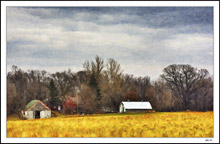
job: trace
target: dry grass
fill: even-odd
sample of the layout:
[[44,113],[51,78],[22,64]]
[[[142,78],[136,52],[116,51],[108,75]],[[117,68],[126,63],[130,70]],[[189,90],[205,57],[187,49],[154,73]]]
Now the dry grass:
[[65,116],[53,118],[46,119],[26,120],[19,120],[9,119],[7,122],[7,137],[213,137],[213,112],[162,112],[154,112],[156,113],[140,114],[126,114],[100,115],[78,116]]
[[7,116],[7,121],[19,120],[19,118],[17,114],[15,114]]

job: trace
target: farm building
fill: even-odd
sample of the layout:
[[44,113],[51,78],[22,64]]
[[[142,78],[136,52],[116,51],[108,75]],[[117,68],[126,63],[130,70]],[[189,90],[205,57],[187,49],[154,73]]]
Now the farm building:
[[64,111],[67,111],[71,113],[77,113],[81,111],[82,101],[80,97],[74,96],[76,97],[69,96],[67,100],[65,102],[63,108]]
[[152,108],[150,102],[124,102],[122,101],[119,106],[119,112],[121,113],[133,111],[145,111],[152,110]]
[[51,111],[44,103],[39,100],[33,100],[31,101],[26,105],[23,116],[28,119],[44,118],[48,118],[51,117]]
[[52,111],[60,111],[61,112],[63,108],[63,106],[61,105],[58,105],[50,107]]

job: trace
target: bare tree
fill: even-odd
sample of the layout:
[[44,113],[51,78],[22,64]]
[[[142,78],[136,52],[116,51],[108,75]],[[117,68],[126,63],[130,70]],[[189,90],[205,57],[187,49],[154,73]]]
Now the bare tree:
[[161,78],[165,80],[169,85],[172,90],[175,94],[174,94],[175,96],[183,99],[184,109],[189,109],[190,101],[191,101],[191,97],[189,96],[192,92],[193,87],[194,87],[196,82],[201,79],[205,78],[208,74],[208,71],[204,69],[198,70],[195,68],[189,65],[180,65],[172,64],[174,65],[169,65],[169,66],[163,69],[163,73],[161,76]]
[[58,88],[60,92],[60,97],[63,103],[65,102],[67,98],[67,94],[70,92],[74,93],[74,87],[77,86],[78,86],[78,79],[76,75],[69,70],[70,71],[58,72],[54,73],[56,74],[52,74],[52,76],[54,79],[58,86]]
[[151,96],[155,96],[156,100],[156,105],[153,106],[156,107],[156,110],[161,111],[171,111],[177,109],[178,105],[175,105],[174,107],[174,101],[176,101],[176,98],[175,100],[172,94],[172,92],[164,81],[160,80],[159,80],[155,82],[153,88],[154,86],[155,93]]
[[145,95],[148,87],[149,88],[151,86],[150,81],[150,77],[146,76],[147,77],[139,77],[134,79],[134,84],[136,88],[137,92],[141,99],[141,100],[145,100],[146,95]]
[[100,111],[100,110],[97,106],[96,96],[96,92],[88,86],[83,84],[82,86],[81,93],[80,95],[82,100],[82,104],[81,109],[82,107],[82,112],[87,113],[94,113]]
[[198,81],[195,83],[195,87],[193,89],[193,93],[189,96],[193,99],[191,99],[192,105],[191,104],[192,109],[202,111],[213,110],[213,80],[212,82],[211,78],[205,78],[207,79],[202,79]]
[[83,65],[83,66],[85,70],[88,74],[88,75],[92,76],[90,75],[94,75],[94,76],[97,80],[98,81],[101,75],[102,71],[104,67],[104,60],[100,57],[96,55],[95,60],[96,61],[90,61],[92,62],[86,61]]
[[123,94],[121,86],[122,82],[122,71],[120,65],[113,58],[109,58],[106,64],[106,69],[103,73],[103,75],[100,81],[100,88],[102,92],[103,99],[102,100],[102,105],[106,107],[109,107],[116,110],[118,109],[118,105],[119,105],[122,99]]
[[7,115],[8,115],[15,112],[16,106],[16,104],[18,100],[17,91],[16,93],[16,88],[15,84],[11,83],[8,79],[7,82]]
[[100,79],[101,79],[104,66],[104,61],[101,57],[97,56],[95,57],[95,61],[91,61],[91,62],[88,61],[83,64],[84,69],[86,70],[87,74],[90,78],[89,83],[92,88],[96,90],[96,97],[99,102],[101,99],[101,93],[99,83],[100,83]]
[[107,69],[106,72],[109,79],[112,84],[114,81],[117,81],[117,79],[120,79],[122,74],[122,70],[121,69],[120,64],[117,63],[114,59],[110,58],[108,61],[108,63],[106,65]]

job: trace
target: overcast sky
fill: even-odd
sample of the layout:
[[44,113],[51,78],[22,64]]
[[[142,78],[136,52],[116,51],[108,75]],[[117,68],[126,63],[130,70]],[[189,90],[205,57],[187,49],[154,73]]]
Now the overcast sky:
[[135,76],[149,76],[153,79],[157,79],[164,68],[171,64],[189,64],[198,68],[206,68],[212,76],[213,72],[213,9],[210,7],[134,7],[75,7],[53,7],[48,8],[46,7],[7,7],[7,71],[10,71],[13,64],[24,70],[33,69],[45,70],[49,72],[63,71],[69,68],[75,72],[83,69],[82,64],[87,60],[94,60],[95,55],[101,56],[105,61],[109,58],[113,58],[120,63],[124,73],[132,74]]

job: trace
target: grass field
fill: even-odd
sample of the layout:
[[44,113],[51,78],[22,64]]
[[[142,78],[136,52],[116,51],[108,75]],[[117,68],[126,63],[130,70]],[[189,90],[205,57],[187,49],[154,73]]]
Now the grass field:
[[19,120],[15,118],[8,118],[7,123],[7,137],[213,137],[213,112],[154,112],[156,113],[126,114],[105,114],[82,116],[62,116],[46,119],[24,120]]

